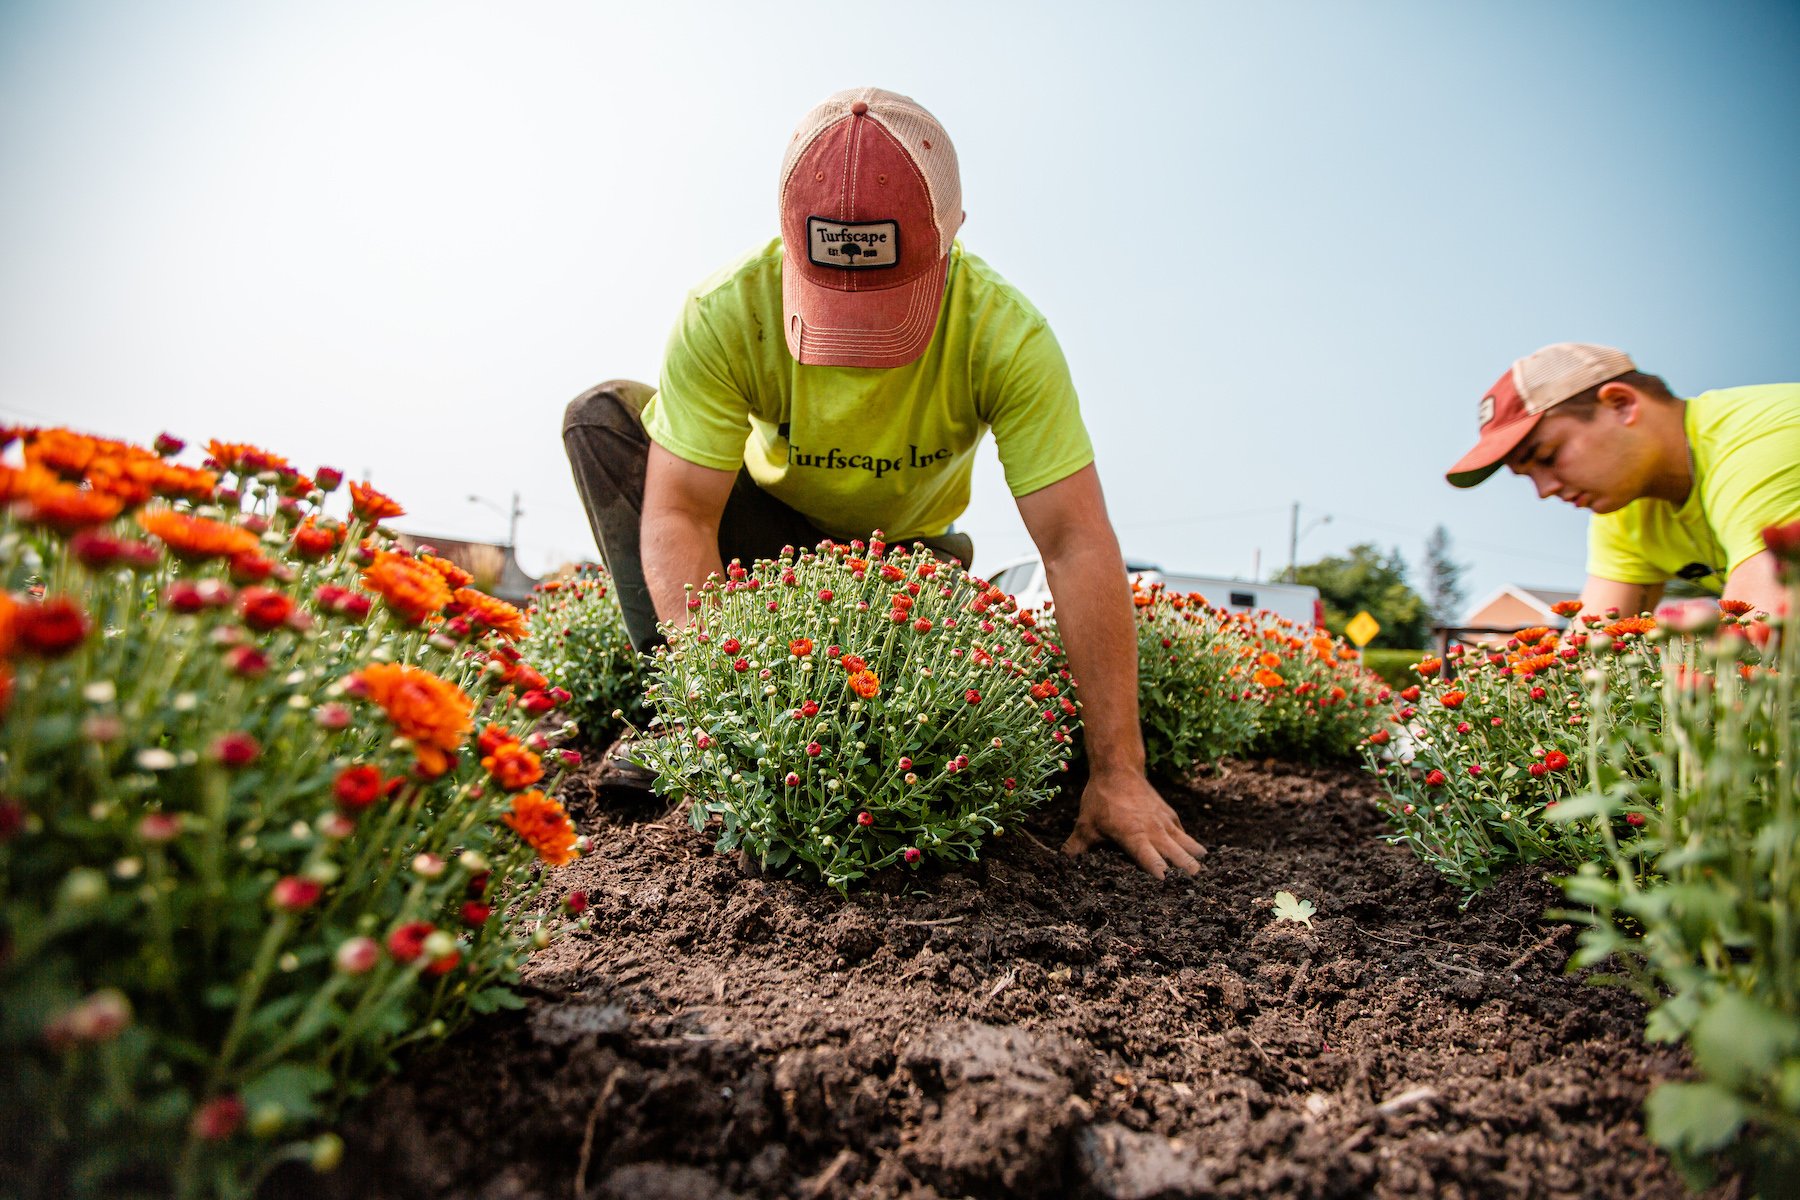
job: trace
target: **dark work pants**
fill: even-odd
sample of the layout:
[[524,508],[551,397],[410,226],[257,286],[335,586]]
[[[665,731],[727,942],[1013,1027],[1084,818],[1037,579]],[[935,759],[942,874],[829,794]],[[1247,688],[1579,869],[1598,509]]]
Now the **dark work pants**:
[[[633,646],[645,653],[659,643],[654,606],[644,576],[640,539],[646,471],[650,442],[642,423],[642,410],[656,389],[636,381],[614,380],[593,387],[566,405],[561,434],[573,476],[596,542],[622,608]],[[796,511],[756,485],[746,469],[741,467],[720,520],[718,549],[723,564],[737,558],[747,565],[759,558],[773,558],[785,545],[806,550],[829,536]],[[973,546],[966,534],[951,532],[924,541],[936,556],[970,565]]]

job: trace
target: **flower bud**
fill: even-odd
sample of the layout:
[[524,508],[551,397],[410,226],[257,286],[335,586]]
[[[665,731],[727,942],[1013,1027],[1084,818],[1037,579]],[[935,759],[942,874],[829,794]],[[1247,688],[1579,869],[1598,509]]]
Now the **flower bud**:
[[89,907],[98,904],[107,897],[109,889],[103,873],[94,868],[80,867],[71,870],[65,877],[59,890],[59,898],[62,904],[75,908]]
[[447,864],[445,860],[439,856],[429,853],[419,853],[412,861],[412,870],[418,875],[426,879],[435,879],[441,876],[445,871]]
[[316,881],[295,876],[286,876],[277,881],[270,893],[270,901],[275,907],[288,912],[302,911],[317,901],[322,892],[322,885]]

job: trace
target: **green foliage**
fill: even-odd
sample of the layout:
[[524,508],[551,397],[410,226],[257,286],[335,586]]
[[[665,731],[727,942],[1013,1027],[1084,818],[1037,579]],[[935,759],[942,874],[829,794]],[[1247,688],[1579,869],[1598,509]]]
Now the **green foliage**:
[[[1661,719],[1661,657],[1656,646],[1621,623],[1616,636],[1586,627],[1566,638],[1540,628],[1496,651],[1453,652],[1454,681],[1442,678],[1444,664],[1433,658],[1422,660],[1411,684],[1389,697],[1388,725],[1371,735],[1365,761],[1384,783],[1383,807],[1397,831],[1392,840],[1411,846],[1419,856],[1471,893],[1487,886],[1499,871],[1519,862],[1540,862],[1566,870],[1607,857],[1605,839],[1592,827],[1551,818],[1589,787],[1610,794],[1623,780],[1645,778],[1654,770],[1643,748],[1624,752],[1592,771],[1587,750],[1591,726],[1624,738],[1655,738]],[[1621,838],[1644,814],[1610,802],[1604,816]],[[1600,699],[1590,707],[1587,692],[1596,685]]]
[[1427,656],[1425,651],[1413,649],[1382,649],[1368,648],[1363,651],[1362,660],[1365,668],[1382,679],[1392,689],[1397,691],[1419,681],[1419,677],[1414,669],[1417,663]]
[[1382,648],[1401,648],[1425,643],[1431,623],[1425,602],[1407,582],[1406,564],[1397,549],[1384,556],[1375,545],[1365,543],[1351,547],[1347,556],[1330,556],[1281,573],[1286,581],[1312,585],[1319,590],[1325,610],[1327,628],[1341,634],[1349,620],[1359,611],[1368,611],[1382,627],[1371,645]]
[[[1800,849],[1800,790],[1794,757],[1800,750],[1800,625],[1790,620],[1781,636],[1781,660],[1775,670],[1755,665],[1767,628],[1727,616],[1717,634],[1677,639],[1667,648],[1661,723],[1609,725],[1593,729],[1593,754],[1607,775],[1568,808],[1570,822],[1592,830],[1607,853],[1564,884],[1584,929],[1575,963],[1611,966],[1653,1006],[1646,1030],[1654,1039],[1687,1041],[1701,1081],[1660,1084],[1646,1103],[1647,1131],[1700,1184],[1722,1159],[1747,1165],[1763,1195],[1790,1194],[1800,1163]],[[1644,835],[1637,843],[1620,843],[1611,816],[1622,811],[1641,815]],[[1609,703],[1614,680],[1596,686],[1595,704]],[[1789,602],[1800,613],[1800,587],[1794,587]]]
[[1155,777],[1176,781],[1198,767],[1244,751],[1257,733],[1260,705],[1241,680],[1244,639],[1240,626],[1225,612],[1156,586],[1135,589],[1138,647],[1138,701],[1148,772]]
[[1238,628],[1248,643],[1244,653],[1255,656],[1250,677],[1261,704],[1257,732],[1248,753],[1304,762],[1350,761],[1356,757],[1363,738],[1377,725],[1378,679],[1361,668],[1353,648],[1315,627],[1298,625],[1266,613],[1238,619]]
[[531,633],[523,648],[526,657],[549,681],[571,694],[563,707],[589,745],[601,745],[624,724],[639,725],[648,717],[648,706],[643,697],[645,678],[642,661],[632,646],[610,576],[599,566],[584,566],[570,579],[539,584],[530,610]]
[[981,844],[1052,795],[1057,770],[1067,769],[1075,711],[1066,674],[1051,673],[1051,650],[1034,630],[1037,618],[959,568],[937,563],[922,546],[886,548],[877,533],[870,546],[822,544],[817,551],[729,567],[727,581],[710,580],[692,598],[704,628],[666,631],[670,643],[656,654],[648,695],[656,714],[636,760],[656,770],[658,791],[686,799],[696,829],[716,825],[720,852],[741,848],[764,867],[819,878],[840,891],[891,865],[918,866],[926,858],[975,859]]
[[[521,688],[522,670],[500,632],[518,613],[474,592],[427,586],[439,568],[388,549],[387,533],[363,519],[326,518],[323,492],[266,454],[215,492],[211,477],[165,470],[147,450],[41,430],[26,434],[26,460],[53,464],[51,472],[0,466],[0,484],[26,499],[0,513],[0,1057],[0,1122],[10,1141],[0,1160],[0,1193],[19,1196],[240,1195],[278,1157],[331,1162],[333,1139],[319,1128],[414,1046],[440,1039],[486,1005],[505,1004],[530,946],[543,877],[532,848],[503,823],[519,801],[506,790],[543,766],[526,741],[553,698]],[[166,476],[188,500],[177,506],[128,489],[119,506],[93,503],[112,486]],[[488,717],[482,752],[507,754],[513,783],[502,784],[465,747],[477,711]],[[365,569],[410,578],[378,605],[360,580]],[[539,792],[537,799],[542,833],[561,811]],[[142,541],[136,514],[168,544]],[[426,611],[399,614],[420,595]]]

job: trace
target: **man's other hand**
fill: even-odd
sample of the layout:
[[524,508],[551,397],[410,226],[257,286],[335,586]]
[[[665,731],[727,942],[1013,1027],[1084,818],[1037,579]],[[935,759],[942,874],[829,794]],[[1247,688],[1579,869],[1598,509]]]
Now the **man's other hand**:
[[1083,792],[1079,815],[1073,832],[1063,846],[1064,854],[1077,856],[1105,838],[1121,846],[1145,871],[1162,880],[1170,864],[1193,876],[1198,870],[1198,859],[1206,854],[1205,848],[1185,832],[1176,814],[1139,773],[1092,777]]

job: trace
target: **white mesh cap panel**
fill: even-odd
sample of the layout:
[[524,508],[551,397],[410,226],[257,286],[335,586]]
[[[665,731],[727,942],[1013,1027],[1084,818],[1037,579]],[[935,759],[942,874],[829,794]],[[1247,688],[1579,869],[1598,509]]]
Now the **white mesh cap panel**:
[[868,115],[879,121],[898,139],[921,170],[932,203],[940,256],[948,253],[961,222],[960,174],[954,146],[944,129],[930,113],[910,98],[880,88],[848,89],[832,95],[803,117],[790,140],[781,170],[777,197],[785,197],[794,166],[814,140],[828,128],[851,113],[851,105],[860,100],[868,106]]
[[1577,343],[1559,343],[1538,350],[1515,363],[1513,373],[1522,406],[1528,414],[1537,414],[1594,386],[1635,370],[1632,360],[1621,350],[1600,345]]

